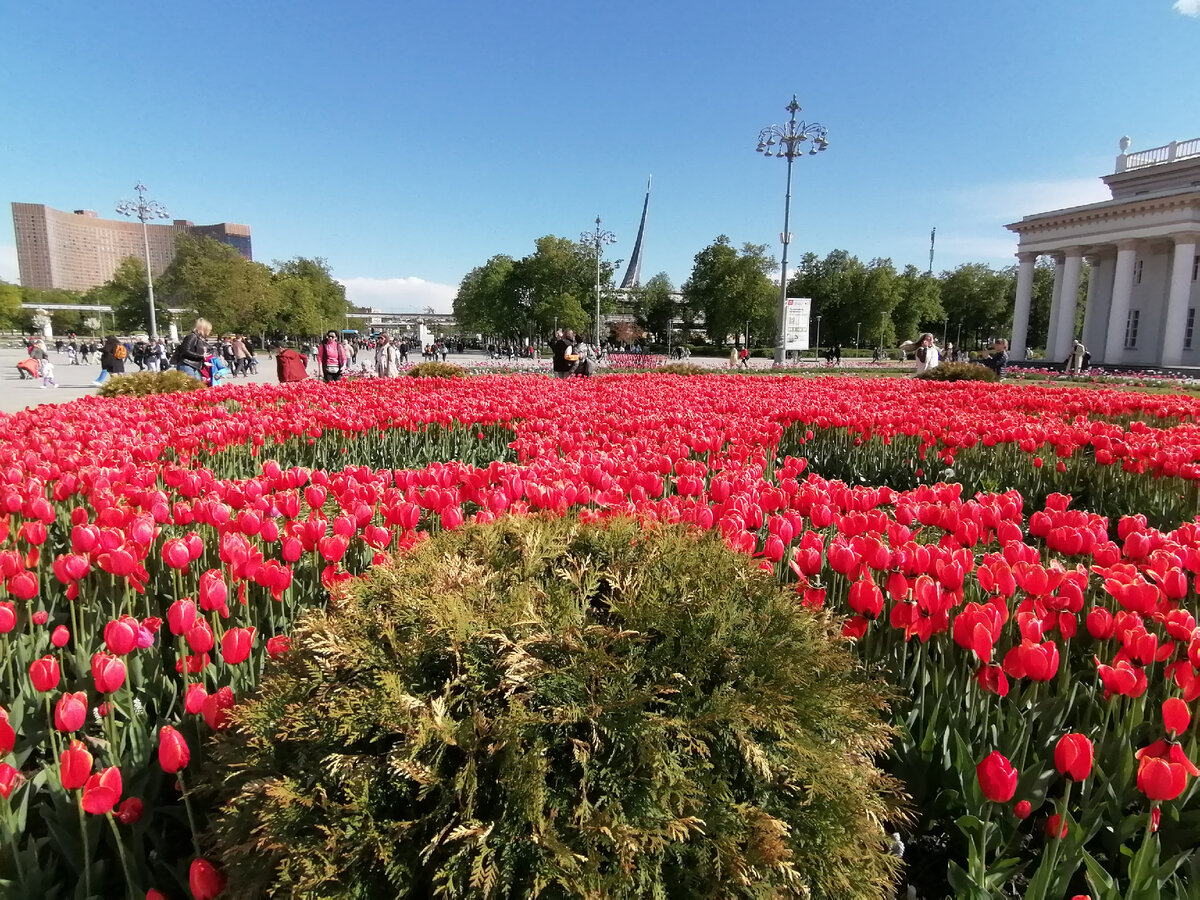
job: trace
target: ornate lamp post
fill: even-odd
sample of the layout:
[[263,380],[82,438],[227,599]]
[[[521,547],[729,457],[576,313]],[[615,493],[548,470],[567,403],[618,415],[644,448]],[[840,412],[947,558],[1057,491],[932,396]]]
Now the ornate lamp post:
[[756,150],[768,157],[781,157],[787,159],[787,180],[784,227],[781,237],[783,247],[781,266],[781,291],[779,311],[779,337],[775,355],[776,365],[786,362],[786,346],[785,329],[787,309],[787,253],[791,235],[789,231],[792,165],[795,158],[804,155],[803,144],[811,139],[812,147],[807,151],[810,156],[826,149],[828,145],[826,129],[823,125],[796,120],[796,115],[801,109],[794,94],[791,102],[786,108],[790,113],[790,121],[784,126],[771,125],[761,130]]
[[815,350],[814,360],[819,360],[820,354],[820,326],[822,315],[816,315],[816,327]]
[[138,201],[128,200],[117,205],[116,212],[123,215],[136,217],[142,222],[149,304],[149,321],[150,339],[153,341],[158,339],[154,295],[148,239],[147,221],[169,218],[169,214],[163,205],[155,201],[150,201],[145,198],[146,187],[140,182],[134,187],[138,194]]
[[601,218],[597,215],[594,231],[581,233],[580,243],[594,251],[596,263],[595,298],[595,352],[599,354],[600,344],[600,297],[601,293],[600,272],[600,264],[604,245],[615,243],[617,239],[613,233],[601,229]]

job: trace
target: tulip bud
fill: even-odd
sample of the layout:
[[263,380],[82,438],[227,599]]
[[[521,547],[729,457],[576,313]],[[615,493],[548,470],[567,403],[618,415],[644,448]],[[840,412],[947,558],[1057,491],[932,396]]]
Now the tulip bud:
[[81,691],[73,693],[64,693],[56,705],[54,713],[55,729],[64,732],[76,732],[85,724],[88,707],[86,693]]
[[994,802],[1005,803],[1011,799],[1016,789],[1018,778],[1018,773],[1009,760],[997,751],[993,751],[977,765],[977,777],[981,790],[986,798]]
[[82,742],[73,739],[69,746],[60,756],[60,778],[63,788],[67,790],[82,788],[90,775],[93,763],[93,757]]
[[193,861],[189,869],[189,886],[195,900],[212,900],[218,896],[224,888],[226,879],[223,873],[207,860],[200,858]]
[[40,692],[47,692],[54,689],[58,685],[60,678],[60,665],[55,657],[48,655],[32,662],[29,670],[31,681],[35,689]]
[[51,642],[53,646],[60,649],[66,646],[70,640],[70,631],[64,626],[60,625],[55,628],[51,635]]
[[1191,721],[1191,715],[1186,702],[1179,698],[1170,698],[1162,703],[1162,714],[1165,728],[1173,736],[1181,733],[1187,730]]
[[164,772],[173,774],[186,767],[190,759],[190,750],[183,736],[175,729],[167,724],[160,729],[159,738],[159,763]]

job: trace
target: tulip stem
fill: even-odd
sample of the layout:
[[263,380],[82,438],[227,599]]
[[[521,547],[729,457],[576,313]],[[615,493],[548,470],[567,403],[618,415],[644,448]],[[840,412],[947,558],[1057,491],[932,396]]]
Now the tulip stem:
[[82,804],[82,791],[79,791],[76,799],[76,803],[81,833],[81,844],[84,866],[85,889],[87,897],[92,897],[91,855],[88,843],[86,817]]
[[182,800],[183,799],[191,833],[194,852],[196,858],[201,857],[198,841],[198,831],[192,807],[190,802],[189,793],[183,775],[183,771],[181,768],[176,774],[179,783]]
[[136,900],[136,893],[133,883],[123,842],[115,820],[111,811],[104,813],[109,822],[115,839],[122,869],[126,884],[126,893],[130,900]]

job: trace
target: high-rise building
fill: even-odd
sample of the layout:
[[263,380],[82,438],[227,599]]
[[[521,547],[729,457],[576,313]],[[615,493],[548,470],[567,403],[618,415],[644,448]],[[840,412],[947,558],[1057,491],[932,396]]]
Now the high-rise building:
[[[39,204],[13,202],[12,209],[21,285],[38,289],[88,290],[109,280],[123,259],[130,256],[143,261],[146,257],[141,221],[101,219],[91,210],[61,211]],[[151,272],[157,276],[163,273],[175,256],[175,237],[182,232],[213,238],[231,246],[248,259],[252,259],[250,226],[228,223],[198,226],[187,220],[175,220],[170,224],[147,224]]]

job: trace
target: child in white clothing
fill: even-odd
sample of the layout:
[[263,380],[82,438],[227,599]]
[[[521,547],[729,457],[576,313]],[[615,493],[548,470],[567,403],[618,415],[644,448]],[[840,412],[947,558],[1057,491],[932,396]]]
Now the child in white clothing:
[[40,369],[43,380],[42,388],[51,387],[57,388],[58,386],[53,377],[54,367],[48,358],[40,361]]

